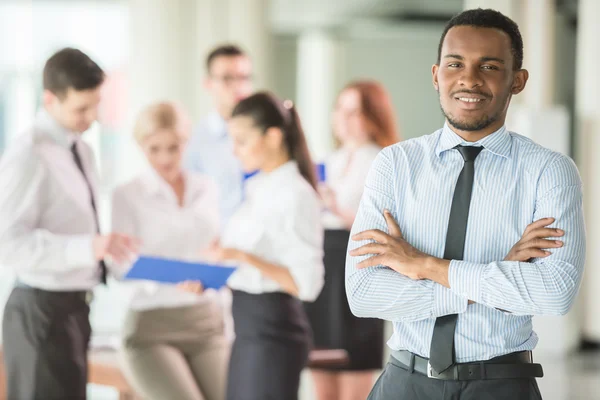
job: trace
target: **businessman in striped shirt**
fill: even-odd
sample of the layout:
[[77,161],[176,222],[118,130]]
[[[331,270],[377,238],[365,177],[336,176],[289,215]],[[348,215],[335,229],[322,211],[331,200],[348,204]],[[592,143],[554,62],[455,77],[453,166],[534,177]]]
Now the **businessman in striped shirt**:
[[368,399],[376,400],[409,399],[541,399],[535,377],[543,376],[542,366],[533,362],[531,352],[539,341],[531,326],[533,315],[562,315],[568,312],[577,294],[583,273],[585,250],[585,232],[582,209],[582,183],[572,159],[542,147],[524,137],[508,131],[504,125],[510,99],[524,89],[529,73],[522,68],[523,45],[517,24],[497,11],[476,9],[463,12],[449,22],[440,41],[437,63],[432,68],[433,81],[447,123],[435,133],[387,147],[380,153],[371,168],[353,229],[346,269],[346,289],[352,312],[359,317],[376,317],[394,322],[394,333],[388,343],[392,350],[391,359]]

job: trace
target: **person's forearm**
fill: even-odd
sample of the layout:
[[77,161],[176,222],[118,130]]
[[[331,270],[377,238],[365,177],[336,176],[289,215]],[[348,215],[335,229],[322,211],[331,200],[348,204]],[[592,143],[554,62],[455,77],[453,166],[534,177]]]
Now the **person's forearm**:
[[272,263],[252,254],[244,252],[240,252],[239,261],[246,264],[249,264],[261,271],[262,274],[276,282],[288,293],[293,296],[298,297],[299,292],[298,287],[293,277],[288,269]]
[[457,294],[468,298],[477,303],[518,315],[563,315],[570,309],[579,287],[580,279],[580,269],[573,265],[562,261],[554,261],[531,263],[508,261],[495,262],[488,264],[481,264],[455,260],[450,263],[433,261],[426,270],[426,278],[448,286]]
[[346,267],[351,271],[347,274],[346,285],[346,290],[351,310],[358,317],[378,318],[393,321],[401,321],[412,322],[445,315],[465,312],[467,307],[467,299],[430,280],[413,280],[389,268],[381,266],[364,269],[357,269],[350,264],[354,261],[350,257]]

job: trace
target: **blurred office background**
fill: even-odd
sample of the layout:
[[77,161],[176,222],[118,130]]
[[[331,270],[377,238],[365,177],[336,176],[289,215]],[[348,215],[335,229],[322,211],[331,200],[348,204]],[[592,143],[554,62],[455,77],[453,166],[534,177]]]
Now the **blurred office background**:
[[[436,60],[438,42],[446,21],[461,10],[474,7],[495,8],[512,17],[520,26],[525,40],[525,67],[531,71],[527,90],[513,99],[507,127],[575,158],[583,176],[586,193],[586,213],[589,249],[585,281],[578,304],[566,318],[538,318],[534,321],[541,338],[536,358],[547,361],[546,376],[539,384],[546,399],[600,398],[600,353],[576,354],[582,338],[600,342],[600,302],[591,294],[600,293],[599,253],[595,244],[600,234],[600,216],[593,206],[600,200],[600,184],[597,179],[598,161],[593,152],[600,149],[600,80],[598,71],[600,48],[599,1],[593,0],[148,0],[0,0],[0,153],[31,121],[40,103],[41,71],[45,60],[56,50],[69,45],[84,50],[108,72],[100,122],[85,136],[95,149],[102,176],[102,224],[108,229],[108,195],[113,187],[137,173],[144,163],[130,137],[132,118],[143,105],[159,99],[181,101],[195,121],[212,109],[203,87],[205,55],[214,45],[225,42],[237,43],[249,52],[255,65],[255,87],[268,89],[296,103],[315,159],[321,159],[332,147],[329,117],[337,91],[350,79],[364,77],[380,80],[391,93],[403,140],[431,133],[442,126],[443,119],[431,81],[431,66]],[[98,289],[92,312],[92,323],[98,342],[116,335],[125,312],[126,298],[117,285]],[[0,267],[0,304],[4,303],[12,284],[12,273]],[[115,394],[108,389],[93,388],[92,399],[112,399]],[[304,399],[312,399],[307,381],[302,387]]]

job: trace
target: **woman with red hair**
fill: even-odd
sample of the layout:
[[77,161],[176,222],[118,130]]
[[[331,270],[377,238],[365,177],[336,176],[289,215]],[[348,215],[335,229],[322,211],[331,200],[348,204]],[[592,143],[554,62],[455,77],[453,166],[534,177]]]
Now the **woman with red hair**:
[[345,261],[350,232],[360,201],[365,180],[372,162],[382,148],[399,141],[393,109],[388,93],[380,83],[368,79],[349,83],[338,95],[333,116],[333,131],[338,147],[325,162],[326,180],[320,184],[320,192],[326,206],[322,221],[325,228],[324,258],[326,274],[325,285],[316,302],[306,305],[314,336],[314,348],[319,349],[344,349],[348,354],[349,362],[342,366],[313,366],[312,371],[318,400],[364,400],[372,388],[375,372],[383,367],[383,351],[384,341],[382,320],[358,318],[352,315],[347,300],[345,290]]

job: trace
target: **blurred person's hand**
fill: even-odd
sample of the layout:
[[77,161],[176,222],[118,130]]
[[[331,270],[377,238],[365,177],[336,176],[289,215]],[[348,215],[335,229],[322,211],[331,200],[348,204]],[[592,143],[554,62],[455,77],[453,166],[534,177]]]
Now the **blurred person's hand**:
[[218,263],[226,261],[241,261],[244,253],[238,249],[230,248],[225,248],[220,245],[220,241],[216,240],[211,243],[211,245],[201,254],[207,259],[212,262]]
[[553,228],[546,228],[556,220],[553,218],[542,218],[528,225],[522,237],[512,248],[504,259],[506,261],[527,261],[533,258],[543,258],[552,254],[546,249],[559,248],[564,245],[564,241],[546,239],[553,237],[560,237],[564,235],[564,230]]
[[99,235],[94,238],[93,245],[94,255],[97,260],[102,260],[109,257],[117,263],[122,263],[127,261],[132,258],[132,256],[138,253],[140,244],[139,240],[126,235],[115,233],[104,235]]
[[318,184],[318,192],[326,208],[332,212],[334,212],[338,209],[337,198],[335,193],[330,187],[325,184]]
[[177,289],[187,292],[197,294],[202,294],[204,290],[203,284],[199,281],[185,281],[176,285]]

